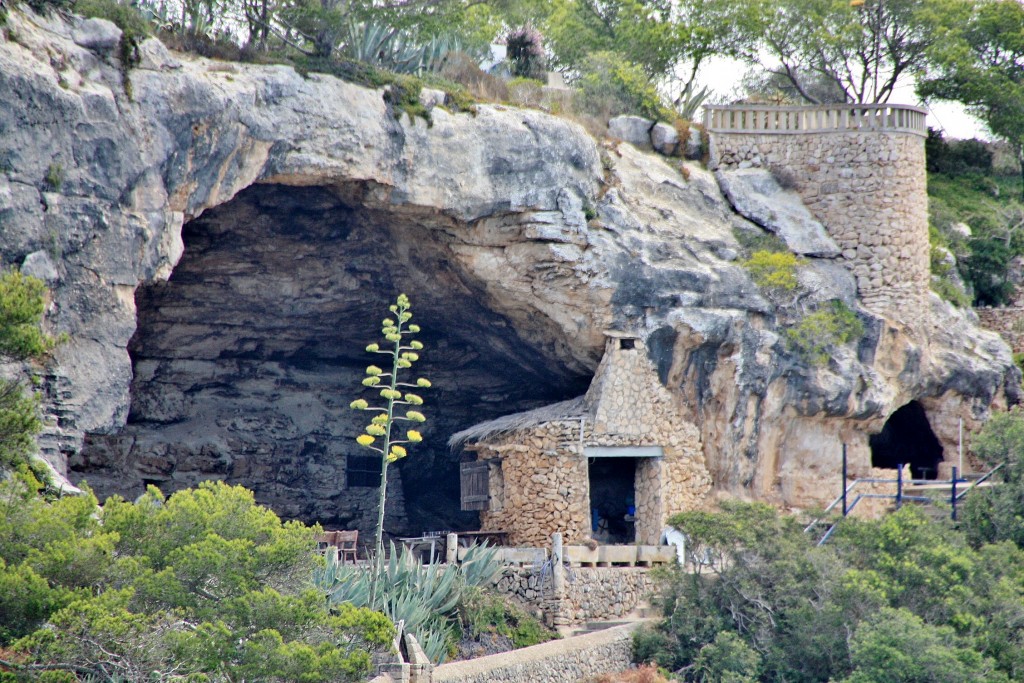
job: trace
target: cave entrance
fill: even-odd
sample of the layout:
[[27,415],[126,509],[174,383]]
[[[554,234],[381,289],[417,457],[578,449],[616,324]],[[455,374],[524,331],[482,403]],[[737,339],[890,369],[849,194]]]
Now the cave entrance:
[[[474,230],[437,212],[376,201],[375,187],[354,183],[328,187],[253,186],[183,225],[184,253],[168,281],[140,287],[136,294],[138,328],[129,346],[134,374],[127,425],[115,434],[87,434],[83,450],[68,463],[74,474],[86,479],[101,498],[116,493],[132,499],[150,482],[168,493],[214,478],[246,486],[282,517],[321,522],[326,528],[372,530],[376,522],[377,494],[364,451],[353,442],[365,425],[365,416],[347,407],[360,392],[365,367],[375,359],[364,351],[368,342],[379,341],[380,321],[399,292],[409,294],[425,349],[413,375],[429,378],[434,387],[425,391],[423,441],[391,471],[385,529],[403,536],[431,529],[467,530],[476,526],[476,514],[459,512],[458,459],[444,446],[449,435],[480,421],[578,396],[588,387],[593,371],[578,358],[579,344],[527,301],[511,301],[492,294],[463,254]],[[472,258],[492,247],[473,245]]]
[[909,464],[913,479],[936,479],[938,475],[938,467],[943,458],[943,447],[932,430],[923,407],[916,401],[912,401],[894,412],[887,421],[880,433],[870,436],[869,443],[872,455],[872,466],[880,468],[896,469],[902,465]]
[[590,493],[591,527],[593,538],[601,543],[618,544],[630,544],[635,542],[637,457],[591,457],[588,462],[588,470]]

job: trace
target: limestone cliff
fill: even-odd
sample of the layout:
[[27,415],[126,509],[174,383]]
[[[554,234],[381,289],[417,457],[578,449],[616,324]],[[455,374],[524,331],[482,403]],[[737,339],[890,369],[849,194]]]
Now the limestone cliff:
[[[710,172],[622,145],[602,147],[574,123],[535,111],[481,104],[474,115],[433,108],[431,124],[392,112],[382,93],[317,74],[302,77],[288,67],[229,64],[172,54],[154,39],[144,44],[126,95],[113,28],[96,21],[63,22],[14,12],[0,51],[0,257],[5,267],[21,266],[52,281],[51,325],[72,338],[57,351],[43,383],[49,422],[40,449],[57,470],[87,481],[101,493],[138,494],[145,482],[170,490],[213,476],[247,484],[284,515],[359,526],[372,512],[371,489],[345,488],[347,456],[356,455],[357,417],[348,410],[384,305],[400,290],[409,293],[427,345],[420,367],[436,386],[426,397],[426,443],[399,467],[391,528],[458,523],[456,458],[443,446],[450,434],[475,422],[582,394],[599,363],[605,328],[627,329],[645,337],[663,381],[701,430],[707,463],[717,489],[798,506],[830,499],[838,485],[838,444],[848,442],[855,467],[866,472],[871,460],[868,440],[897,408],[917,400],[948,454],[954,453],[958,418],[970,428],[994,405],[1017,400],[1018,376],[1005,343],[931,294],[928,327],[914,330],[858,308],[868,331],[855,347],[840,348],[825,367],[810,367],[788,349],[779,334],[787,319],[741,267],[737,235],[763,232],[733,211]],[[821,249],[800,269],[805,303],[838,298],[856,306],[856,282]]]

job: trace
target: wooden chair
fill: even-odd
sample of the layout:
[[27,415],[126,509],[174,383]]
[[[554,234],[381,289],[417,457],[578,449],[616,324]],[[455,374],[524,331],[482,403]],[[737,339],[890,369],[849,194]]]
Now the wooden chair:
[[352,563],[355,564],[357,560],[358,545],[358,530],[353,530],[349,531],[335,531],[335,546],[338,550],[340,563],[345,563],[347,558],[351,558]]
[[341,530],[339,531],[325,531],[316,537],[318,551],[325,553],[334,553],[339,562],[343,563],[350,559],[352,563],[356,563],[358,550],[358,530]]

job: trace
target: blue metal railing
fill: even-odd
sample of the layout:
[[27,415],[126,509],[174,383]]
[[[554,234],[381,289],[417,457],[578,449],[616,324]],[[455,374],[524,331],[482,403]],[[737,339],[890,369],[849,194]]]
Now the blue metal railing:
[[[927,486],[938,489],[947,484],[950,488],[949,500],[951,507],[951,518],[956,522],[958,504],[968,493],[990,478],[1006,464],[1002,462],[977,479],[960,478],[957,467],[952,467],[952,476],[950,480],[904,479],[902,465],[897,466],[897,478],[859,478],[847,484],[847,447],[843,443],[842,471],[844,486],[842,493],[825,508],[822,516],[815,519],[806,526],[804,531],[810,533],[829,518],[823,517],[841,505],[842,517],[848,516],[862,499],[885,499],[894,500],[897,510],[906,502],[929,504],[935,501],[932,497],[924,495],[907,495],[904,490],[908,486]],[[865,484],[896,484],[896,493],[859,493],[850,502],[850,497],[858,485]],[[821,546],[829,539],[837,527],[839,520],[831,523],[817,545]],[[958,491],[958,484],[962,484],[971,482],[965,489]]]

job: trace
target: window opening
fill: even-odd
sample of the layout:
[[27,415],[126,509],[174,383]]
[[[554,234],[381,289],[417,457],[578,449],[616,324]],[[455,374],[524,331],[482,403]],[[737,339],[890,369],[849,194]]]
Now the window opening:
[[375,456],[357,456],[349,455],[346,460],[346,477],[348,487],[379,487],[381,480],[381,465],[380,458]]

